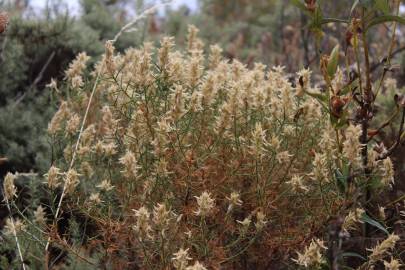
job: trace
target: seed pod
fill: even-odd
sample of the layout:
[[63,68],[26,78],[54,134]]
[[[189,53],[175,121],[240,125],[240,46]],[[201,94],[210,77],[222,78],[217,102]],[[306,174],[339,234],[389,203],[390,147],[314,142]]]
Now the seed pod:
[[9,20],[9,18],[8,13],[0,11],[0,34],[4,33],[7,27]]
[[378,130],[374,129],[369,129],[367,132],[367,133],[369,137],[373,137],[377,135],[379,132]]
[[331,99],[331,111],[334,116],[338,118],[340,118],[342,115],[344,106],[346,105],[347,101],[347,99],[343,99],[337,96],[333,96]]

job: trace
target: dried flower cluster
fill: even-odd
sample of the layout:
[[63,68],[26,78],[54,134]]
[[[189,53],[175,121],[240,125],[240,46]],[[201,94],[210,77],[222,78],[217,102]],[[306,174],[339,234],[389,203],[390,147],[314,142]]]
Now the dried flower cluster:
[[390,234],[392,235],[389,235],[387,239],[386,239],[370,250],[371,253],[369,257],[370,258],[370,262],[373,263],[383,259],[385,256],[389,255],[392,250],[394,249],[396,242],[400,239],[399,236],[398,236],[394,234]]
[[298,263],[296,264],[306,267],[315,267],[321,265],[324,261],[325,260],[322,254],[324,250],[328,249],[324,246],[324,242],[318,239],[314,239],[316,240],[312,240],[312,241],[308,247],[306,247],[303,253],[298,253],[298,257],[295,261]]
[[9,173],[7,173],[4,179],[3,186],[3,190],[4,198],[8,201],[12,200],[16,195],[17,194],[17,190],[14,184],[15,178],[16,180],[16,175]]

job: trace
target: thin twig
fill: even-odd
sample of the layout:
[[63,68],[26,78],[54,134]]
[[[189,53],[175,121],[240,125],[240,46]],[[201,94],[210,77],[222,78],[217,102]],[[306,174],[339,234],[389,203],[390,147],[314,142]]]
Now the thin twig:
[[13,229],[12,227],[12,231],[16,244],[19,257],[20,260],[22,265],[23,270],[27,270],[26,269],[22,253],[19,241],[16,230],[15,225],[14,219],[11,214],[11,208],[9,202],[9,201],[5,195],[4,196],[7,208],[10,214],[10,219]]
[[47,61],[36,78],[35,79],[26,92],[17,99],[12,106],[16,106],[20,103],[21,103],[29,91],[30,91],[40,82],[42,78],[44,73],[49,65],[53,59],[55,55],[55,54],[54,50],[51,55],[48,57]]
[[405,108],[403,108],[401,121],[397,137],[396,142],[388,149],[386,153],[385,153],[376,160],[383,160],[393,154],[393,153],[401,143],[401,139],[404,128],[405,120]]
[[171,4],[174,0],[166,0],[159,4],[155,5],[148,9],[147,9],[139,15],[137,16],[131,21],[127,24],[122,27],[121,30],[117,33],[112,41],[114,44],[122,34],[126,32],[131,32],[137,29],[133,28],[133,26],[139,21],[156,12],[158,8]]
[[51,62],[55,56],[56,54],[54,50],[51,55],[48,58],[46,62],[32,84],[30,85],[30,89],[31,89],[37,85],[41,80],[43,76],[44,73]]
[[374,137],[376,135],[380,133],[381,131],[382,130],[390,124],[392,123],[392,122],[398,114],[400,111],[398,106],[397,109],[395,111],[387,121],[386,121],[375,131],[375,135],[372,135],[368,138],[367,142],[370,142]]

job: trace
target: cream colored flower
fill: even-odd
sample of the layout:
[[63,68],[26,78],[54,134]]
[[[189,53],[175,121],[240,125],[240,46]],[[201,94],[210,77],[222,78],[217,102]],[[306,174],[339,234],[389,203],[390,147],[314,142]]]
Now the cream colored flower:
[[324,262],[325,260],[322,254],[324,250],[328,249],[324,246],[324,242],[318,239],[313,239],[310,244],[310,245],[306,247],[303,253],[301,253],[297,252],[298,256],[298,258],[297,259],[293,259],[297,264],[305,267],[318,266]]
[[3,186],[4,198],[8,201],[12,200],[16,195],[17,197],[17,190],[14,184],[15,178],[16,180],[16,175],[9,172],[8,172],[5,177],[3,182]]
[[104,179],[100,184],[96,186],[98,188],[103,191],[107,191],[107,192],[112,190],[113,188],[114,190],[114,186],[112,186],[110,181],[106,179]]
[[241,206],[243,202],[240,198],[240,193],[238,192],[232,192],[229,197],[226,197],[226,198],[229,202],[228,210],[227,211],[228,213],[232,211],[233,208],[237,206]]
[[393,184],[394,184],[394,174],[395,176],[394,167],[392,161],[388,156],[387,158],[383,160],[382,165],[382,169],[383,173],[382,178],[382,182],[384,185],[385,186],[389,186]]
[[369,259],[372,264],[373,263],[378,261],[384,258],[384,256],[389,255],[390,255],[390,250],[391,252],[394,248],[396,243],[400,238],[400,237],[394,234],[392,234],[388,236],[389,237],[371,249],[367,249],[372,253],[369,255]]
[[355,125],[350,125],[346,130],[346,139],[343,144],[343,153],[346,158],[355,166],[359,166],[360,161],[361,159],[360,154],[362,146],[360,142],[360,137],[362,132],[361,127],[360,125],[354,126]]
[[309,191],[309,189],[303,182],[303,177],[298,175],[293,175],[289,182],[288,180],[286,183],[291,186],[293,191],[297,193],[301,192],[305,192],[304,193]]
[[257,211],[256,216],[256,221],[255,226],[258,231],[260,231],[266,226],[267,222],[265,218],[266,218],[265,214],[263,212],[259,211]]
[[67,134],[72,135],[73,135],[78,131],[80,124],[80,118],[78,114],[74,113],[71,117],[67,122],[66,126],[66,130]]
[[135,213],[136,220],[136,224],[134,227],[135,231],[138,233],[140,238],[150,237],[149,232],[151,231],[150,218],[150,214],[146,207],[141,206],[138,210],[133,210]]
[[45,210],[40,204],[34,212],[34,221],[38,224],[42,225],[46,224],[46,215]]
[[242,235],[246,234],[246,232],[247,232],[249,228],[251,223],[252,223],[251,218],[249,215],[248,217],[247,217],[243,220],[241,221],[237,220],[237,224],[238,222],[241,226],[240,231]]
[[168,210],[165,204],[158,204],[154,207],[153,214],[153,219],[152,219],[155,225],[164,230],[167,226],[170,220],[170,218],[171,212],[169,208]]
[[6,221],[5,225],[3,230],[5,235],[9,235],[9,236],[17,234],[20,232],[25,230],[26,226],[19,218],[15,219],[7,218]]
[[184,270],[186,269],[188,265],[188,261],[192,260],[191,256],[190,258],[188,252],[189,249],[185,249],[185,250],[181,248],[179,251],[173,254],[173,258],[172,259],[174,268],[178,270]]
[[342,227],[343,230],[348,231],[356,228],[356,224],[359,223],[363,223],[363,221],[361,219],[363,215],[365,212],[363,209],[359,208],[358,208],[353,211],[352,212],[351,210],[345,218]]
[[92,193],[89,198],[89,201],[93,204],[97,205],[101,203],[102,201],[100,197],[100,194],[98,193]]
[[50,189],[54,189],[58,187],[60,184],[59,176],[60,174],[60,169],[54,166],[51,166],[47,174],[45,174],[46,178],[47,178],[47,182],[48,186]]
[[210,193],[206,192],[203,192],[199,197],[195,196],[198,206],[198,210],[194,213],[198,216],[200,216],[204,217],[209,215],[215,206],[215,200],[211,198],[211,197]]
[[76,187],[80,182],[79,177],[79,175],[75,169],[69,169],[67,173],[65,173],[65,177],[66,193],[68,194],[72,194],[74,191]]
[[54,115],[51,121],[48,125],[48,130],[49,134],[54,135],[58,132],[61,131],[63,123],[68,117],[70,113],[67,102],[63,101],[62,101],[57,112]]
[[125,170],[121,171],[125,177],[129,178],[133,178],[137,176],[137,169],[138,171],[137,161],[134,153],[130,151],[127,151],[126,154],[119,159],[120,163],[124,166],[124,169]]
[[384,261],[384,265],[386,270],[400,270],[401,265],[402,266],[399,261],[400,260],[398,260],[391,258],[391,261],[390,262]]

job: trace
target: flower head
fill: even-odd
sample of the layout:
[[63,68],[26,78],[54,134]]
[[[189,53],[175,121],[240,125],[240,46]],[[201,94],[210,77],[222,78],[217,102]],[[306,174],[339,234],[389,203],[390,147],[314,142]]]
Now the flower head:
[[394,176],[395,172],[394,171],[394,167],[392,161],[388,156],[387,158],[383,160],[382,165],[382,169],[383,173],[382,178],[382,182],[384,186],[388,186],[393,184],[394,182]]
[[130,178],[136,177],[138,168],[137,165],[137,161],[134,153],[130,151],[127,151],[126,154],[119,159],[120,163],[124,166],[124,170],[122,172],[125,177]]
[[46,223],[45,210],[40,204],[34,212],[34,219],[37,224],[44,225]]
[[203,192],[199,197],[195,196],[198,206],[198,211],[195,212],[197,216],[201,216],[204,217],[210,214],[210,213],[213,209],[215,205],[215,200],[211,198],[211,197],[210,193],[206,192]]
[[362,146],[360,142],[360,138],[362,130],[360,125],[354,126],[356,125],[350,125],[346,130],[346,139],[344,143],[343,144],[343,153],[346,158],[353,164],[357,166],[359,165],[360,159],[360,154],[361,148]]
[[174,268],[178,270],[184,270],[186,269],[188,265],[188,261],[189,261],[193,258],[189,257],[188,250],[190,249],[183,249],[182,247],[179,251],[173,254],[173,258],[172,259]]
[[383,241],[379,244],[374,247],[374,248],[368,250],[372,252],[369,256],[370,260],[370,262],[376,262],[380,260],[385,256],[390,253],[390,251],[394,248],[396,243],[400,238],[400,237],[394,234],[392,234],[388,236],[388,238]]
[[136,224],[134,227],[135,231],[139,233],[140,238],[149,237],[149,232],[151,231],[150,220],[150,213],[147,209],[146,207],[142,206],[137,210],[133,210],[135,213],[136,220]]
[[68,194],[72,194],[74,191],[76,187],[80,182],[79,177],[79,175],[75,169],[69,169],[67,173],[65,173],[66,180],[65,178],[66,184],[65,182],[66,188],[66,193]]
[[297,193],[300,192],[307,192],[309,191],[308,186],[307,188],[303,182],[303,177],[298,175],[293,175],[291,179],[286,183],[289,184],[291,186],[293,191]]
[[51,166],[46,175],[45,173],[46,179],[47,177],[47,182],[48,186],[50,189],[54,189],[58,187],[60,184],[59,179],[60,169],[54,166]]
[[400,260],[398,260],[391,258],[391,261],[390,262],[386,261],[384,261],[384,265],[386,270],[400,270],[401,265],[402,266],[399,261]]
[[301,253],[297,252],[298,256],[298,258],[293,260],[294,261],[299,265],[306,267],[316,266],[321,264],[325,261],[322,255],[322,252],[327,249],[324,244],[324,242],[318,239],[313,239],[310,244],[310,245],[306,247],[303,253]]
[[3,230],[5,235],[14,235],[20,232],[25,230],[26,226],[20,219],[16,218],[17,219],[11,218],[7,218],[6,221],[5,225]]
[[343,230],[348,231],[348,230],[356,228],[356,224],[359,223],[363,223],[363,220],[362,222],[361,218],[365,212],[363,209],[359,208],[358,208],[353,211],[350,211],[348,215],[345,218],[342,227]]
[[7,201],[11,200],[16,196],[17,192],[17,190],[14,184],[15,178],[16,180],[16,175],[9,172],[10,173],[7,173],[4,179],[3,186],[3,188],[4,196]]
[[241,206],[243,202],[240,198],[240,193],[238,192],[232,192],[229,197],[226,197],[226,198],[229,202],[228,211],[227,209],[228,214],[235,206]]

